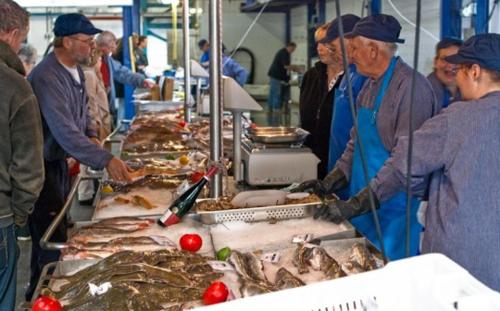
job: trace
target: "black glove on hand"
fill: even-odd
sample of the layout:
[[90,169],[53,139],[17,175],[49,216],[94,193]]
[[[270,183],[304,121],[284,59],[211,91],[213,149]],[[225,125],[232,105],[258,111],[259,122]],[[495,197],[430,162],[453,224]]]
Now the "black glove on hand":
[[343,188],[348,186],[348,182],[346,177],[341,170],[336,168],[331,172],[322,180],[313,180],[305,181],[295,188],[290,191],[293,192],[298,192],[311,191],[321,197],[339,190]]
[[[331,221],[337,224],[341,223],[342,221],[350,219],[354,217],[371,211],[370,205],[369,194],[369,189],[370,188],[366,187],[357,194],[346,201],[338,200],[333,200],[323,205],[318,209],[314,215],[314,219],[323,219]],[[375,194],[373,194],[375,206],[377,210],[379,207],[379,202]]]

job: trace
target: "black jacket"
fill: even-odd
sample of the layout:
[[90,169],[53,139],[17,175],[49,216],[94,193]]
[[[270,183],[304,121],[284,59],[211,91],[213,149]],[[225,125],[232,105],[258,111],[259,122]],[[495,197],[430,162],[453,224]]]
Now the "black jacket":
[[[318,178],[323,178],[327,173],[329,150],[329,145],[330,129],[332,117],[335,87],[328,91],[328,85],[327,66],[321,62],[317,62],[314,66],[307,71],[304,75],[300,89],[300,101],[299,103],[301,127],[311,133],[305,144],[312,149],[314,153],[321,161],[318,167]],[[336,82],[341,81],[341,76]]]

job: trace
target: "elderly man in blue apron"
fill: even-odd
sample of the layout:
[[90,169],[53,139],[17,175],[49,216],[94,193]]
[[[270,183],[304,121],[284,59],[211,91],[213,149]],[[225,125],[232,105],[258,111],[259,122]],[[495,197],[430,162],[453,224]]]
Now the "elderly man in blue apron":
[[[316,212],[315,217],[338,222],[349,218],[353,225],[376,246],[380,247],[369,203],[369,190],[365,181],[358,142],[358,134],[364,149],[369,180],[379,175],[379,170],[390,156],[400,136],[408,135],[412,77],[414,70],[396,55],[397,43],[405,43],[400,37],[401,26],[395,18],[384,14],[367,16],[359,21],[354,28],[346,37],[351,38],[352,57],[359,73],[369,78],[357,98],[357,119],[359,126],[359,133],[351,130],[351,138],[343,154],[330,174],[323,181],[307,182],[297,188],[301,189],[313,187],[316,192],[327,193],[337,192],[348,185],[351,198],[347,201],[332,201],[322,207]],[[380,204],[375,197],[378,216],[380,220],[386,254],[392,260],[403,258],[405,254],[405,218],[406,192],[398,192]],[[424,76],[417,72],[416,85],[418,100],[414,110],[412,121],[416,129],[435,114],[438,107],[430,84]],[[419,201],[416,197],[412,200],[411,217],[411,254],[417,254],[419,234],[421,229],[416,218]]]

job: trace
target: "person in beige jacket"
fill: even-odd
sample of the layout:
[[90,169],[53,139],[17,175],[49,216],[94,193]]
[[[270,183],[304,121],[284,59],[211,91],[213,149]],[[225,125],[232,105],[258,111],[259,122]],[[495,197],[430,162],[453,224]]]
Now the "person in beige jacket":
[[94,50],[93,54],[88,65],[88,66],[83,67],[85,79],[85,84],[88,96],[88,106],[94,127],[99,136],[99,140],[104,140],[111,132],[111,120],[106,90],[100,70],[102,59],[102,55],[98,50]]
[[[92,126],[98,135],[98,140],[103,141],[111,132],[111,118],[106,90],[100,70],[102,59],[102,53],[96,49],[94,50],[87,66],[82,66],[85,79],[85,85],[88,97],[88,101],[87,104],[91,118]],[[91,204],[95,192],[93,180],[85,180],[80,182],[78,189],[78,199],[83,204]],[[87,167],[82,165],[81,172],[85,172]]]

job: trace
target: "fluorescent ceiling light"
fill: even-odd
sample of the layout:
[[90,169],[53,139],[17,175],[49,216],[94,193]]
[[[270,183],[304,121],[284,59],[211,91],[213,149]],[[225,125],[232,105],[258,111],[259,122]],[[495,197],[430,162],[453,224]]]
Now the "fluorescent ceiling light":
[[179,0],[159,0],[159,3],[167,5],[169,4],[177,6],[179,4]]
[[133,5],[133,0],[70,0],[15,0],[19,5],[23,7],[71,7],[110,6],[129,6]]

